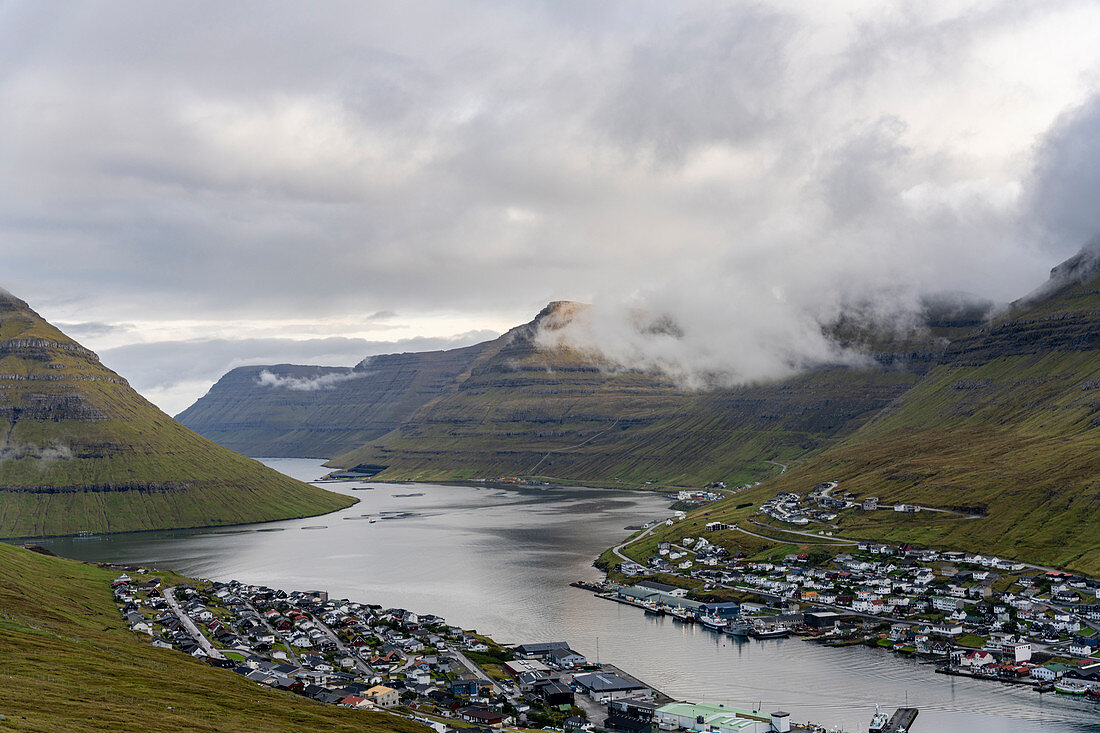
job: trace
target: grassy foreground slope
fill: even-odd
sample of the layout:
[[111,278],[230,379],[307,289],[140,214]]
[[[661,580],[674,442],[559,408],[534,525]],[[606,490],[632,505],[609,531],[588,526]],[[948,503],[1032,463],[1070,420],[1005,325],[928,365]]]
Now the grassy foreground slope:
[[[1039,299],[1021,303],[985,328],[952,344],[941,363],[903,396],[848,437],[772,481],[707,510],[710,518],[744,523],[757,504],[783,490],[803,493],[821,482],[836,480],[841,492],[880,497],[883,503],[909,503],[979,514],[980,518],[934,513],[857,512],[844,515],[838,535],[920,543],[995,554],[1089,573],[1100,574],[1100,276],[1095,274],[1046,290]],[[734,509],[750,501],[755,506]]]
[[74,342],[15,297],[0,291],[0,536],[33,536],[91,531],[125,531],[265,521],[325,513],[350,505],[355,500],[296,481],[212,442],[177,423],[135,392],[126,381],[100,363],[95,354]]
[[111,594],[110,581],[118,573],[59,558],[46,557],[0,542],[0,716],[0,730],[51,732],[97,730],[217,731],[421,731],[425,728],[392,716],[331,707],[288,693],[266,690],[236,674],[211,667],[177,651],[151,647],[148,636],[130,632],[120,616]]

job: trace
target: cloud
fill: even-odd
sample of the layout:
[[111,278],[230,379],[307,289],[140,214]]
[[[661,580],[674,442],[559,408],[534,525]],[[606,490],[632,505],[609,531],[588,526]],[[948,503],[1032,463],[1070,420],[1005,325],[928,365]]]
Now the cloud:
[[[943,2],[739,3],[480,3],[474,6],[332,3],[322,8],[254,3],[135,2],[75,3],[61,16],[32,4],[4,5],[0,27],[0,241],[4,242],[6,283],[47,317],[69,323],[140,323],[131,342],[164,340],[150,324],[194,320],[233,322],[348,319],[393,326],[381,314],[460,313],[468,322],[453,333],[524,320],[550,300],[571,298],[596,304],[588,332],[618,358],[683,372],[759,377],[847,356],[815,334],[847,307],[882,321],[911,319],[927,293],[960,290],[1003,302],[1026,292],[1094,233],[1096,96],[1100,84],[1099,7],[1094,3]],[[125,363],[119,350],[110,356],[156,394],[200,379],[190,358]],[[195,343],[196,361],[265,363],[245,338],[234,357],[215,340]],[[684,335],[640,338],[629,314],[639,310],[667,317]]]
[[364,377],[368,375],[368,371],[349,371],[345,373],[330,373],[308,378],[302,377],[285,377],[275,374],[264,368],[257,377],[257,384],[273,388],[283,388],[293,391],[306,391],[331,390],[339,383]]
[[104,364],[126,378],[133,387],[169,414],[177,414],[206,392],[213,383],[225,373],[238,366],[253,365],[297,364],[352,367],[371,355],[411,351],[429,351],[467,346],[494,338],[499,334],[494,331],[474,331],[450,337],[401,339],[394,341],[374,341],[358,338],[329,337],[312,339],[256,338],[193,339],[135,344],[101,350],[99,354]]
[[1083,242],[1100,234],[1100,168],[1096,163],[1100,158],[1100,94],[1081,106],[1062,115],[1038,147],[1036,168],[1027,199],[1028,213],[1038,229],[1038,234],[1049,242],[1072,241]]

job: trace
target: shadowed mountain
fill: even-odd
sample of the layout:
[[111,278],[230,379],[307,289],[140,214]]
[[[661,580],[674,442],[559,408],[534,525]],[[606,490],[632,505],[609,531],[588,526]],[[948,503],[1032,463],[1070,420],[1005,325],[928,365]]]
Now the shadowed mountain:
[[0,537],[185,527],[263,521],[325,513],[354,503],[351,499],[296,481],[212,442],[177,423],[135,392],[126,381],[100,363],[98,357],[45,321],[24,302],[0,290]]
[[186,425],[228,446],[257,455],[335,457],[332,466],[385,468],[380,478],[463,479],[531,475],[606,484],[741,482],[767,477],[777,470],[764,459],[790,460],[850,432],[916,382],[938,359],[950,336],[981,322],[970,309],[938,307],[930,310],[930,326],[903,338],[864,333],[853,325],[840,324],[834,329],[838,337],[873,354],[874,365],[862,370],[828,365],[781,382],[707,391],[686,390],[659,374],[621,369],[570,349],[541,349],[536,342],[539,330],[559,328],[585,306],[560,301],[549,305],[535,319],[490,342],[460,350],[375,357],[350,370],[288,365],[240,368],[228,373],[201,399],[178,417]]
[[661,374],[617,368],[570,349],[540,349],[536,339],[539,329],[559,327],[580,306],[554,302],[531,322],[510,331],[484,350],[461,383],[411,416],[402,426],[370,444],[336,457],[331,464],[344,467],[366,464],[387,466],[381,478],[450,479],[504,476],[535,476],[609,484],[660,483],[694,485],[721,480],[740,482],[767,477],[777,470],[764,460],[785,461],[822,447],[838,436],[847,434],[915,383],[937,360],[955,323],[921,331],[918,336],[869,343],[875,362],[866,369],[827,365],[783,381],[728,389],[685,390]]
[[176,417],[181,423],[225,446],[248,455],[279,457],[330,457],[354,448],[394,430],[428,402],[454,387],[488,344],[450,350],[369,357],[352,369],[317,366],[282,365],[239,367],[227,373],[204,396]]

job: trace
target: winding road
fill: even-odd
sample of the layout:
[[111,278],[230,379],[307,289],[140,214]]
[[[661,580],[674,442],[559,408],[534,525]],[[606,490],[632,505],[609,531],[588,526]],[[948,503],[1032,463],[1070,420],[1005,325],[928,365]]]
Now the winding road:
[[626,556],[621,551],[623,548],[640,540],[651,533],[658,527],[662,525],[666,519],[655,523],[639,535],[620,544],[611,549],[614,555],[625,561],[633,563],[637,562]]

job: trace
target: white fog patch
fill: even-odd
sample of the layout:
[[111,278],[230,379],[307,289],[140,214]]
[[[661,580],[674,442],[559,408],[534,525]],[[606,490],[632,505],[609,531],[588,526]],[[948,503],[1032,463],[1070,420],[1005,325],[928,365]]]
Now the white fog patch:
[[536,338],[542,348],[572,347],[619,368],[662,373],[687,390],[734,386],[784,379],[811,367],[827,365],[870,367],[875,363],[857,349],[840,346],[824,333],[821,318],[792,304],[778,291],[752,293],[696,292],[690,297],[682,297],[673,290],[647,294],[643,297],[599,302],[560,319],[545,320]]
[[7,442],[0,446],[0,462],[8,460],[33,459],[43,462],[51,462],[59,460],[69,460],[74,457],[72,451],[68,446],[58,443],[54,443],[50,445],[41,447],[30,443],[17,443]]
[[369,372],[357,372],[351,371],[343,373],[332,373],[311,377],[284,377],[265,369],[261,371],[256,381],[259,385],[274,388],[284,388],[294,391],[313,391],[333,389],[336,384],[366,376]]

